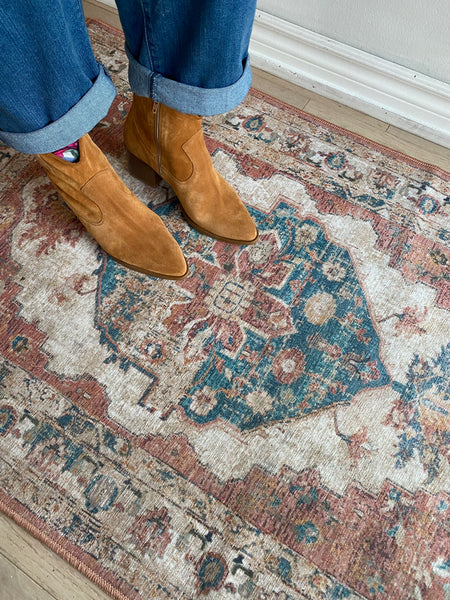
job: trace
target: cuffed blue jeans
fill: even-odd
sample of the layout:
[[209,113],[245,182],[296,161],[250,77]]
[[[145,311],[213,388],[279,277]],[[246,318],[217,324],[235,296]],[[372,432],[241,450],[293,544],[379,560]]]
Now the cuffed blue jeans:
[[[21,152],[35,154],[51,152],[71,143],[90,131],[107,113],[117,92],[106,70],[94,57],[85,25],[81,0],[0,0],[0,140]],[[129,80],[132,91],[141,96],[150,97],[181,112],[204,115],[220,114],[234,108],[247,94],[251,81],[248,48],[257,0],[116,0],[126,40],[126,49],[129,61]]]

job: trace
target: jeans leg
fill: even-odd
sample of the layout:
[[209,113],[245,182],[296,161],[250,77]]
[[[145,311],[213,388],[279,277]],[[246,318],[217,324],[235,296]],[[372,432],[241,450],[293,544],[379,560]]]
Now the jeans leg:
[[94,58],[86,28],[80,0],[1,0],[0,8],[0,139],[17,150],[33,154],[51,152],[74,141],[86,133],[105,116],[115,95],[115,89],[105,70]]
[[251,73],[248,58],[248,47],[256,6],[256,0],[116,0],[126,39],[126,47],[130,62],[130,84],[133,91],[139,95],[149,97],[181,112],[206,115],[218,114],[234,108],[245,96],[251,84]]

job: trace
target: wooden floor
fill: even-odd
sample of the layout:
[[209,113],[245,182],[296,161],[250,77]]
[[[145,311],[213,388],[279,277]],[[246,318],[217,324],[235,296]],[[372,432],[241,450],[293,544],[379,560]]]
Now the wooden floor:
[[[109,597],[55,554],[6,517],[0,514],[0,600],[107,600]],[[450,171],[450,150],[422,139],[385,123],[274,77],[258,70],[254,70],[253,86],[310,113],[385,145]],[[115,10],[96,6],[91,0],[84,1],[87,16],[100,18],[118,27],[118,19]]]

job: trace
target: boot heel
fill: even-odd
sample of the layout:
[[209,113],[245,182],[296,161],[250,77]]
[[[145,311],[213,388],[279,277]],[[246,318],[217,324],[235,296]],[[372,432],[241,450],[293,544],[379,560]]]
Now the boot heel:
[[156,187],[160,184],[161,179],[160,175],[151,167],[147,164],[142,161],[134,155],[128,150],[126,150],[128,159],[128,165],[130,173],[135,177],[139,179],[148,185],[152,187]]

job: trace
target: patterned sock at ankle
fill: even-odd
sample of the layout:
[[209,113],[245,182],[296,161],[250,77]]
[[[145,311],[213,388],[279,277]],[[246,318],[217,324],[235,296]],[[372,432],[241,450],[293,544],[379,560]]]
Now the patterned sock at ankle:
[[52,153],[57,156],[69,162],[78,162],[80,157],[79,146],[78,141],[75,142],[64,147]]

